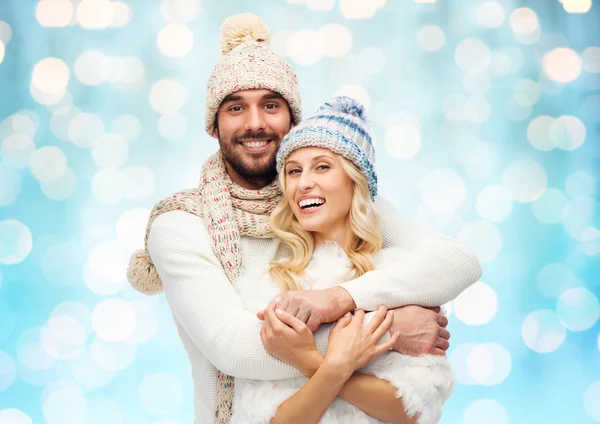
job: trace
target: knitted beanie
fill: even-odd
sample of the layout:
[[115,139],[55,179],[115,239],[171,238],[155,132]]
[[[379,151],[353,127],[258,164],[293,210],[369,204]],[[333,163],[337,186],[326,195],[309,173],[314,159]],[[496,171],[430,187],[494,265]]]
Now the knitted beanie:
[[231,16],[225,20],[221,28],[221,50],[224,56],[216,65],[208,80],[207,89],[205,125],[207,133],[212,136],[215,127],[217,111],[225,97],[235,92],[250,89],[267,89],[280,94],[288,102],[295,125],[301,121],[301,100],[298,88],[297,77],[291,67],[278,55],[269,49],[270,35],[268,27],[259,17],[251,13],[244,13]]
[[372,200],[377,195],[377,176],[375,170],[375,153],[369,124],[364,106],[355,99],[345,96],[334,96],[321,106],[314,115],[292,129],[283,139],[276,158],[277,164],[277,171],[281,172],[287,158],[293,151],[303,147],[319,147],[328,149],[354,163],[366,178],[368,183]]

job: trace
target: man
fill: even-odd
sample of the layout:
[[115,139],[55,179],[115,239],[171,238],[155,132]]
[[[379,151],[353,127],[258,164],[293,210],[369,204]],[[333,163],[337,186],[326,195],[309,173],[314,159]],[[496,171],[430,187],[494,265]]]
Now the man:
[[[208,133],[219,140],[220,150],[204,164],[199,188],[177,193],[156,205],[151,214],[146,235],[147,250],[134,254],[128,273],[131,284],[141,292],[156,293],[164,289],[180,335],[191,361],[195,383],[195,411],[197,423],[228,423],[235,377],[251,379],[279,379],[299,376],[300,372],[266,354],[260,338],[261,320],[243,309],[233,286],[245,269],[266,263],[286,253],[271,233],[267,217],[282,195],[275,181],[275,156],[281,140],[301,118],[301,106],[296,77],[292,69],[266,46],[270,34],[263,22],[252,13],[230,17],[222,26],[222,49],[224,56],[210,76],[207,89],[206,128]],[[481,271],[476,258],[455,242],[404,221],[386,201],[377,198],[376,204],[382,217],[384,246],[405,247],[409,253],[405,261],[389,272],[373,271],[333,289],[289,292],[276,305],[306,322],[314,332],[318,349],[326,350],[328,334],[326,329],[318,329],[322,323],[335,321],[347,312],[357,309],[374,310],[380,305],[395,308],[416,304],[433,308],[450,300],[479,278]],[[402,333],[395,349],[407,354],[442,353],[448,348],[447,320],[432,310],[410,306],[395,310],[393,331]]]

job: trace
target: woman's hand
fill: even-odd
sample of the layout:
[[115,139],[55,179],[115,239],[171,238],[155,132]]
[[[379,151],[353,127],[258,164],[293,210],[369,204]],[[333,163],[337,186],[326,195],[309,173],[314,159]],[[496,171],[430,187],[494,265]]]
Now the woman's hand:
[[273,301],[265,311],[265,319],[260,333],[263,344],[268,353],[285,362],[293,366],[307,377],[311,377],[319,367],[323,361],[323,357],[317,350],[313,334],[306,325],[306,324],[287,312],[275,309],[276,303]]
[[353,316],[349,313],[339,319],[329,336],[328,351],[324,361],[344,367],[348,371],[352,372],[362,367],[382,353],[391,349],[398,340],[399,334],[395,332],[386,343],[376,344],[389,329],[393,321],[393,313],[380,305],[375,315],[369,323],[363,326],[364,311],[358,309]]

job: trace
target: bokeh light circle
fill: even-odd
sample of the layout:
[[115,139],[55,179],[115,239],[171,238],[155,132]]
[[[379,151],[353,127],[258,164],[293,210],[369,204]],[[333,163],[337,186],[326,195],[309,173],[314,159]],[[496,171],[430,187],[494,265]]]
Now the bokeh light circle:
[[28,414],[19,409],[13,408],[4,409],[0,410],[0,422],[8,424],[33,424],[32,420]]
[[509,424],[508,415],[505,407],[501,403],[494,399],[478,399],[469,404],[469,406],[464,411],[462,424],[479,424],[483,423],[490,424]]
[[512,196],[515,201],[524,203],[536,201],[546,190],[547,182],[547,177],[546,172],[536,161],[529,159],[522,159],[511,163],[503,174],[502,179],[503,183],[510,191]]
[[553,189],[547,189],[542,195],[542,196],[532,203],[532,211],[534,216],[542,223],[551,225],[560,223],[562,220],[563,214],[570,200],[561,190]]
[[385,149],[389,154],[398,159],[404,160],[412,158],[418,154],[421,149],[421,135],[419,129],[413,125],[395,125],[386,132],[385,139]]
[[24,261],[30,253],[33,245],[32,234],[30,230],[26,225],[19,221],[14,219],[0,220],[0,239],[2,242],[0,245],[0,265],[11,265],[18,264]]
[[583,331],[592,327],[597,321],[600,316],[600,304],[596,295],[585,288],[573,288],[564,292],[559,298],[557,304],[557,313],[563,324],[566,328],[572,331]]
[[154,414],[164,415],[174,413],[179,409],[182,403],[182,384],[176,377],[168,373],[162,372],[147,376],[140,384],[138,391],[140,402],[144,409]]
[[569,48],[564,48],[556,48],[546,53],[542,60],[542,64],[543,72],[549,80],[561,83],[567,83],[573,81],[578,78],[581,73],[583,64],[580,56],[573,50]]
[[513,208],[513,200],[510,191],[506,187],[499,185],[491,185],[486,187],[477,195],[476,205],[476,209],[480,217],[486,220],[494,222],[499,222],[505,220],[511,215]]
[[423,201],[428,207],[434,211],[444,213],[452,213],[464,202],[467,196],[467,192],[465,183],[462,177],[452,169],[438,169],[429,172],[425,177],[421,183],[421,193]]
[[498,308],[498,302],[496,293],[491,287],[484,283],[480,282],[476,282],[457,297],[452,303],[452,309],[457,318],[468,325],[482,325],[488,323],[496,315]]
[[128,340],[134,331],[137,324],[136,314],[131,304],[124,300],[116,298],[104,300],[97,304],[92,313],[92,323],[94,330],[99,337],[105,341],[110,342],[119,342]]
[[547,353],[552,352],[559,348],[566,337],[566,329],[563,325],[558,315],[552,310],[545,309],[535,311],[529,314],[525,319],[522,325],[521,331],[522,337],[526,345],[531,349],[539,353]]
[[158,33],[157,44],[160,51],[166,56],[173,58],[179,58],[188,54],[192,49],[194,42],[194,35],[190,29],[186,25],[178,23],[174,23],[166,26]]
[[500,231],[492,224],[486,221],[481,220],[466,224],[459,232],[458,239],[463,242],[473,250],[479,260],[484,263],[493,261],[500,252],[502,248],[502,237]]
[[562,263],[550,263],[543,267],[538,274],[537,283],[538,281],[538,286],[543,294],[552,298],[558,299],[563,292],[573,287],[575,283],[575,276],[570,267]]

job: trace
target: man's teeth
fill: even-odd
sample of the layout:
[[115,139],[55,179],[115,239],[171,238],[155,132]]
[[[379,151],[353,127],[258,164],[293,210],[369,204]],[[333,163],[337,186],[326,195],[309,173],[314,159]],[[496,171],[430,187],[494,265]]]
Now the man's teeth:
[[243,142],[243,145],[247,147],[254,148],[258,148],[263,147],[269,142],[267,141],[253,141],[251,142]]
[[306,199],[302,200],[298,203],[301,208],[304,208],[310,206],[318,206],[326,202],[325,201],[324,199],[316,198],[312,198],[310,199]]

